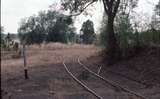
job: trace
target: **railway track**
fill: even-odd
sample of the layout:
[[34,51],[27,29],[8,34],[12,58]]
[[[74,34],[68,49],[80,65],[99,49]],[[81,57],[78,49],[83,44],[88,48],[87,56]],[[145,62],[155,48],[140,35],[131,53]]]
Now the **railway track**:
[[[83,64],[80,62],[79,57],[78,60],[79,65],[80,65],[88,72],[92,75],[104,82],[109,85],[115,88],[121,90],[119,91],[124,92],[128,94],[136,96],[137,98],[144,99],[149,99],[144,96],[128,89],[124,87],[121,86],[115,82],[107,79],[92,71]],[[95,92],[97,91],[95,91],[90,88],[85,84],[77,78],[76,79],[76,75],[75,77],[74,74],[69,70],[64,61],[63,60],[63,65],[65,69],[72,78],[79,84],[84,88],[98,99],[105,99],[101,97],[103,96],[100,96],[100,95]]]
[[[146,83],[142,81],[137,80],[133,78],[127,76],[123,74],[116,72],[113,71],[109,69],[106,69],[106,72],[119,77],[123,78],[128,80],[141,86],[143,87],[141,88],[146,88],[150,86],[152,85]],[[80,64],[84,64],[82,63],[80,62]],[[78,60],[79,62],[79,57]]]
[[72,72],[70,72],[70,71],[66,65],[64,61],[63,60],[63,65],[65,69],[72,78],[85,89],[93,95],[98,99],[104,99],[93,90],[89,88],[86,84],[82,83],[79,79],[74,76]]
[[148,99],[148,98],[142,95],[130,90],[126,88],[121,86],[115,82],[107,79],[90,70],[90,69],[80,62],[80,61],[78,57],[78,63],[85,69],[89,72],[97,77],[107,83],[115,87],[119,88],[123,91],[128,93],[132,95],[134,95],[142,99]]

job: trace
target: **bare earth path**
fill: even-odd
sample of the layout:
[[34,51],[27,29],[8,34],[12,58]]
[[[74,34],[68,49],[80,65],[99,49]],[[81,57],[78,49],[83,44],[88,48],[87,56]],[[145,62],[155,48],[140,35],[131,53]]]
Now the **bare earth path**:
[[[1,82],[3,99],[96,99],[96,98],[86,91],[80,86],[68,75],[63,66],[62,62],[65,58],[67,64],[72,68],[72,72],[74,70],[78,72],[82,72],[79,66],[77,64],[76,60],[79,56],[82,60],[85,60],[90,57],[91,57],[96,54],[100,51],[100,49],[95,47],[96,46],[88,45],[84,46],[80,45],[72,45],[66,46],[68,45],[59,44],[55,43],[57,44],[50,44],[43,46],[40,47],[35,45],[27,48],[27,61],[29,73],[29,80],[25,80],[24,78],[23,67],[23,59],[21,58],[14,59],[12,58],[2,58],[1,65]],[[120,95],[124,99],[130,99],[127,94],[117,92],[113,90],[106,87],[104,89],[100,83],[96,86],[96,82],[92,82],[92,78],[90,81],[89,79],[90,87],[96,87],[103,96],[105,92],[105,98],[112,99],[117,99]],[[160,94],[154,93],[152,93],[152,99],[160,99]],[[151,89],[139,90],[139,92],[144,93],[146,93],[141,91],[152,92],[149,90],[152,90],[156,92],[158,92],[156,88],[155,89]],[[113,77],[114,81],[115,80],[120,78]],[[136,98],[132,97],[132,99],[138,99]],[[0,57],[4,57],[6,56],[2,56]],[[101,89],[103,90],[101,93]]]
[[56,43],[58,44],[49,44],[44,46],[38,47],[40,46],[32,46],[27,48],[27,61],[29,73],[29,80],[25,80],[24,78],[23,65],[23,59],[21,58],[16,59],[10,58],[7,59],[2,57],[1,67],[2,81],[1,86],[2,84],[2,90],[3,98],[5,99],[9,99],[7,98],[11,97],[11,99],[63,99],[74,99],[78,97],[88,97],[88,93],[83,90],[80,86],[78,86],[76,82],[72,81],[72,80],[68,75],[64,69],[62,62],[65,58],[69,62],[70,62],[75,58],[79,56],[86,58],[99,51],[100,50],[93,46],[69,45],[70,46],[60,44]]

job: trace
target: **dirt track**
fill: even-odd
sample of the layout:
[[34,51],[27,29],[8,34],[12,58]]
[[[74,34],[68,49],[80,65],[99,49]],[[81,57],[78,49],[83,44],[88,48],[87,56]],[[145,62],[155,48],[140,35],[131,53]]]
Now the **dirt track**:
[[[12,58],[5,59],[7,58],[2,59],[1,65],[2,73],[2,87],[4,99],[8,99],[9,96],[11,96],[11,99],[42,99],[48,99],[46,98],[53,99],[51,98],[56,97],[59,99],[69,99],[82,96],[82,97],[88,97],[88,95],[86,96],[85,93],[81,87],[77,87],[77,84],[73,81],[72,80],[65,71],[62,62],[64,59],[69,63],[75,58],[79,56],[85,58],[89,57],[95,53],[99,51],[97,50],[100,50],[93,46],[70,45],[69,46],[60,44],[59,44],[49,44],[44,46],[38,47],[40,46],[35,46],[27,47],[27,64],[29,72],[29,80],[24,80],[23,63],[23,59],[21,58],[14,59]],[[1,56],[4,57],[6,56]]]
[[[6,59],[2,60],[1,64],[2,78],[2,82],[3,98],[5,99],[9,99],[9,97],[11,97],[10,99],[95,99],[92,95],[87,92],[76,83],[66,72],[61,62],[65,59],[70,68],[75,69],[78,73],[81,69],[76,68],[77,64],[76,62],[76,58],[80,56],[81,60],[85,60],[90,57],[91,57],[100,51],[100,49],[93,46],[71,45],[68,46],[60,44],[51,44],[49,45],[44,46],[38,47],[40,46],[34,46],[27,48],[27,61],[30,79],[25,81],[24,77],[23,68],[23,62],[22,58],[16,59]],[[116,92],[111,89],[106,89],[106,92],[103,91],[102,93],[105,93],[105,97],[111,99],[116,99],[121,96],[124,99],[130,99],[129,96],[123,93]],[[160,94],[154,93],[153,92],[157,92],[158,88],[151,88],[153,89],[149,89],[137,90],[137,92],[142,92],[140,93],[146,94],[152,92],[152,99],[158,99],[160,98]],[[94,86],[96,82],[89,82],[91,83],[91,87],[97,87],[97,89],[101,90],[101,87]],[[138,99],[133,96],[132,99]],[[114,79],[120,79],[115,77],[114,77]],[[110,77],[112,78],[112,74]]]

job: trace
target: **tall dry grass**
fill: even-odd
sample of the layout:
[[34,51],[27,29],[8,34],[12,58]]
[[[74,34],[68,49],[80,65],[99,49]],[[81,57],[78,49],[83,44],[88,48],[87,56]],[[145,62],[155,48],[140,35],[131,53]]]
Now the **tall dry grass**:
[[74,49],[87,48],[97,48],[93,45],[88,45],[74,44],[70,44],[56,43],[46,43],[48,44],[42,43],[44,44],[38,45],[36,44],[28,46],[27,48],[30,50],[39,50],[44,49],[51,50],[64,49]]
[[[93,45],[86,45],[72,44],[74,45],[69,44],[69,45],[58,43],[50,43],[48,44],[42,44],[41,46],[37,45],[33,45],[29,46],[26,47],[26,51],[27,67],[30,68],[40,66],[45,66],[58,64],[62,64],[63,60],[67,60],[65,61],[70,62],[72,61],[78,57],[85,58],[89,57],[93,55],[97,52],[99,51],[99,49]],[[1,68],[3,73],[5,73],[4,76],[6,73],[10,73],[10,74],[18,72],[23,70],[23,57],[19,57],[21,58],[8,58],[2,60],[1,63]]]

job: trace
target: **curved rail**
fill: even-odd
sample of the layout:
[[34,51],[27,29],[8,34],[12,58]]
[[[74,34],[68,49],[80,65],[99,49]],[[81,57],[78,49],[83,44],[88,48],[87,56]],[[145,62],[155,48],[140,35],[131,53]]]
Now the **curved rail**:
[[128,93],[136,96],[141,98],[142,99],[149,99],[145,97],[144,96],[137,93],[128,89],[117,84],[117,83],[110,80],[106,79],[103,77],[97,74],[88,68],[82,63],[80,61],[78,57],[78,62],[82,67],[83,65],[83,68],[87,70],[89,72],[97,77],[107,83],[113,86],[114,87],[119,88],[124,91]]
[[64,61],[63,60],[63,65],[68,74],[79,84],[89,92],[95,96],[96,97],[98,98],[96,99],[104,99],[94,91],[92,90],[84,84],[73,75],[69,70],[66,65]]
[[120,73],[114,72],[110,70],[107,70],[107,71],[119,76],[120,76],[127,79],[137,83],[145,87],[150,86],[150,85],[146,83],[132,78]]

